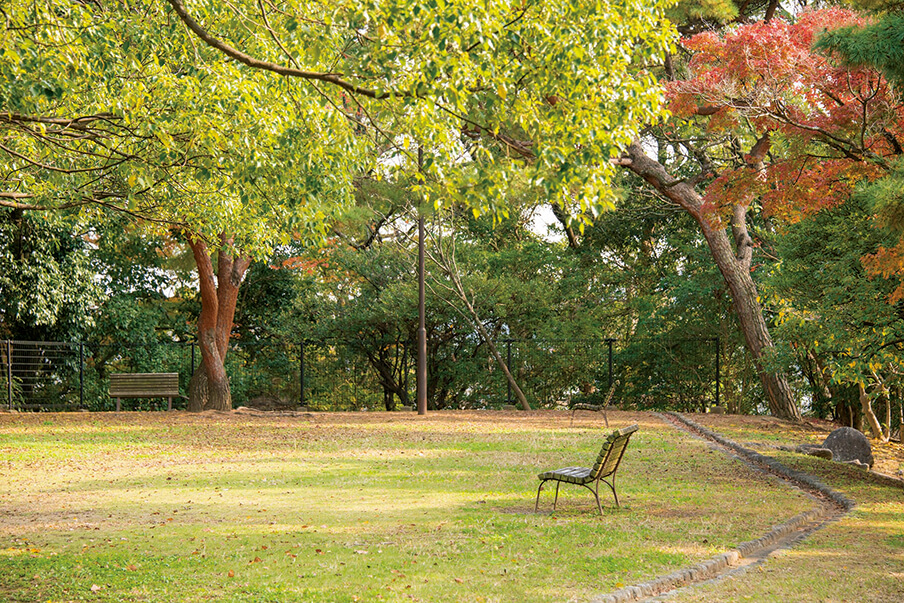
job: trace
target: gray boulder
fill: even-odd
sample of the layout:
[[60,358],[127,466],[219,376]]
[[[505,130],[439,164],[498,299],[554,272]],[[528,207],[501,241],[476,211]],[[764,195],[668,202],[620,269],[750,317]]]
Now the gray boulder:
[[856,461],[871,468],[874,462],[870,442],[862,432],[849,427],[842,427],[831,432],[821,447],[831,450],[835,461],[843,462]]

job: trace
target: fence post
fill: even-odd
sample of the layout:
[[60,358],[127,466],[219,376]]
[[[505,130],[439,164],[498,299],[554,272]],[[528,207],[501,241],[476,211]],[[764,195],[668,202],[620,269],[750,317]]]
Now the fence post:
[[80,341],[79,346],[79,407],[84,409],[84,343]]
[[718,336],[715,338],[716,350],[716,373],[715,377],[716,381],[715,400],[715,405],[720,407],[720,383],[721,377],[720,364],[721,350],[720,339]]
[[7,390],[9,411],[13,409],[13,401],[12,394],[13,390],[12,385],[12,345],[10,340],[6,340],[7,371]]
[[300,395],[300,406],[305,406],[305,393],[304,389],[305,365],[305,342],[303,341],[299,344],[300,348],[299,377]]
[[[507,367],[510,373],[512,372],[511,359],[511,349],[512,339],[506,339],[507,349]],[[507,391],[506,404],[510,404],[513,402],[512,395],[511,382],[506,378],[507,387]]]
[[604,341],[606,341],[608,348],[608,380],[607,391],[611,389],[613,381],[613,344],[615,340],[612,338],[608,338]]

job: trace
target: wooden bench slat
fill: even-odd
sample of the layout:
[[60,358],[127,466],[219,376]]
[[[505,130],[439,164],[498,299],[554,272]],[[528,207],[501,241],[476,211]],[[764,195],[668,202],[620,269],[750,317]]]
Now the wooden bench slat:
[[109,392],[110,397],[160,397],[179,396],[179,373],[120,373],[110,375]]

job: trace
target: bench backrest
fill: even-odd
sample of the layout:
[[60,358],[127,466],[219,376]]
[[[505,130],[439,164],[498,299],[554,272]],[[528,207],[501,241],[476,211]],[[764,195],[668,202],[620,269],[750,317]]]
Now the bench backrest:
[[109,396],[114,397],[175,397],[180,395],[179,388],[179,373],[122,373],[109,375]]
[[610,387],[608,391],[604,402],[603,407],[608,407],[614,394],[615,390],[620,384],[620,380],[615,380]]
[[599,479],[613,474],[617,469],[632,434],[638,430],[640,426],[634,425],[616,430],[607,437],[595,462],[591,470],[590,477],[594,479]]

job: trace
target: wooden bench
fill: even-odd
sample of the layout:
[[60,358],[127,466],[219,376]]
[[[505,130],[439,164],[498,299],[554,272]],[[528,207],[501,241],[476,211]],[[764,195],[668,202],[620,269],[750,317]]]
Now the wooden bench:
[[577,403],[572,406],[571,411],[571,424],[573,427],[574,415],[577,410],[586,410],[590,411],[603,412],[606,426],[608,429],[609,425],[606,410],[611,401],[615,390],[620,384],[619,380],[615,380],[611,385],[602,405],[597,405],[585,403]]
[[116,412],[121,411],[121,398],[168,398],[168,410],[172,410],[172,397],[180,397],[178,373],[121,373],[109,375],[109,395],[116,399]]
[[559,486],[562,482],[575,484],[586,488],[594,494],[597,506],[602,516],[602,511],[598,493],[599,481],[605,482],[613,492],[617,508],[619,506],[617,494],[615,488],[615,475],[631,436],[640,428],[636,425],[616,430],[606,438],[593,466],[589,468],[574,466],[545,472],[538,475],[541,482],[538,488],[537,497],[535,505],[535,513],[538,509],[540,493],[546,481],[556,481],[556,489],[553,512],[556,508]]

